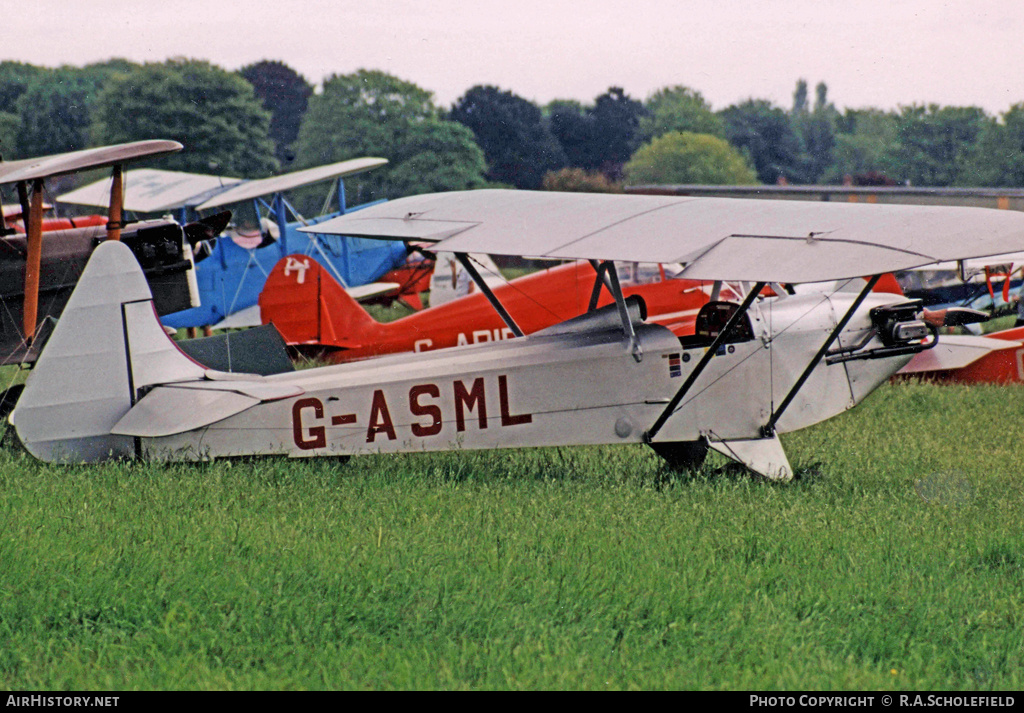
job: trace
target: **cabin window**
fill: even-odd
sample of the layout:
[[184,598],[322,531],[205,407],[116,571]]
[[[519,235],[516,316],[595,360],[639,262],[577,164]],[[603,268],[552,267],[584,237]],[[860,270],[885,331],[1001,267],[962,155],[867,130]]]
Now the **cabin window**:
[[634,262],[616,261],[615,265],[619,280],[621,285],[639,285],[657,283],[662,280],[662,273],[661,266],[656,263],[642,263]]

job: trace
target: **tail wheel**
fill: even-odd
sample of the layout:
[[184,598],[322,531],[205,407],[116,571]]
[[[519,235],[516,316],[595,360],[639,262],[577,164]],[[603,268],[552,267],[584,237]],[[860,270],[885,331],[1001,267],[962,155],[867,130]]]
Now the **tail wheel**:
[[667,467],[671,470],[676,472],[696,470],[702,465],[706,457],[708,450],[707,442],[702,439],[694,441],[672,442],[657,442],[648,444],[651,449],[659,456],[664,459]]

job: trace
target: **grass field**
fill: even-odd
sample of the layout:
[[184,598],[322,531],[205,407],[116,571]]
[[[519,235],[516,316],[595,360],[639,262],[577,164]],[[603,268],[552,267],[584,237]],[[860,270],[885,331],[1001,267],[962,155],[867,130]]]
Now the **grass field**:
[[193,466],[118,465],[58,468],[37,463],[8,441],[0,451],[0,689],[281,689],[306,688],[581,689],[1019,689],[1024,683],[1024,491],[1020,469],[1022,388],[904,385],[882,387],[862,406],[823,425],[782,437],[800,479],[784,485],[753,481],[714,456],[699,473],[666,480],[658,460],[641,446],[359,457],[342,466],[332,461],[249,460]]

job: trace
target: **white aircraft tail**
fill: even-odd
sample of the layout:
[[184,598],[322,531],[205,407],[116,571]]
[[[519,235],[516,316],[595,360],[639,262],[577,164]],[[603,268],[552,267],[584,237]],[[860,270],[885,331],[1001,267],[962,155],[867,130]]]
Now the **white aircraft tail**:
[[11,419],[20,440],[31,453],[41,460],[63,462],[96,461],[137,455],[135,438],[111,433],[112,428],[136,402],[141,389],[152,384],[201,379],[207,369],[185,356],[164,332],[154,310],[150,290],[142,270],[128,247],[121,243],[107,241],[94,251],[55,329],[29,377]]

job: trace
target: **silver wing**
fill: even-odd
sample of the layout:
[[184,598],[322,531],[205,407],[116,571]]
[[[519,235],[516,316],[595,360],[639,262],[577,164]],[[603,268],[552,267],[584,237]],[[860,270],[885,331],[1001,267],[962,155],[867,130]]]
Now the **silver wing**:
[[937,262],[1001,254],[1024,249],[1024,213],[978,208],[737,199],[485,190],[407,197],[318,224],[315,232],[369,237],[434,241],[438,250],[546,257],[684,263],[684,278],[800,283],[843,279],[912,268]]

